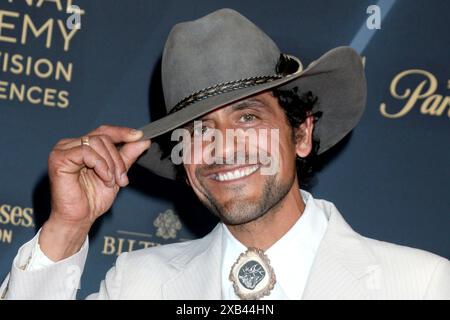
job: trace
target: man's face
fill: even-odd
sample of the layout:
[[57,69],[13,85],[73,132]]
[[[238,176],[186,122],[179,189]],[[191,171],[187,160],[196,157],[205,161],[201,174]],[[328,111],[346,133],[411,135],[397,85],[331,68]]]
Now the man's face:
[[[221,155],[222,163],[207,161],[208,153],[208,144],[211,148],[211,142],[202,142],[201,161],[196,163],[184,164],[189,183],[203,204],[227,224],[236,225],[252,221],[262,216],[271,209],[280,204],[293,187],[297,188],[295,160],[297,155],[306,156],[310,151],[312,123],[309,118],[295,133],[301,138],[295,139],[293,131],[282,108],[270,91],[242,100],[209,113],[201,118],[201,127],[187,126],[194,137],[199,135],[203,137],[214,132],[226,137],[226,131],[234,130],[258,133],[256,141],[252,135],[244,141],[245,164],[231,163],[224,158],[236,156],[239,142],[244,142],[234,139],[223,143],[219,150],[216,145],[215,155]],[[263,154],[272,160],[272,164],[261,160]],[[274,170],[267,170],[269,166],[274,166],[273,160],[278,162]],[[252,157],[257,160],[251,164],[247,162]],[[190,153],[195,153],[193,145]],[[279,139],[274,139],[275,133]]]

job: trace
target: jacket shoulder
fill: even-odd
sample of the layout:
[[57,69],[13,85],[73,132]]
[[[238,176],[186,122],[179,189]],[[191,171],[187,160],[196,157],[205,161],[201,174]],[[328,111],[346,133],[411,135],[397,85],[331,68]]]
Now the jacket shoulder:
[[427,251],[368,238],[362,236],[362,239],[375,257],[381,268],[381,277],[385,287],[390,288],[392,293],[401,291],[408,288],[408,292],[414,292],[415,296],[410,297],[414,299],[421,299],[426,298],[435,291],[439,292],[435,298],[443,295],[450,299],[450,262],[445,258]]
[[328,229],[322,241],[328,245],[324,247],[329,249],[347,270],[351,272],[359,279],[365,282],[365,286],[370,292],[369,297],[376,299],[426,299],[431,298],[438,299],[450,299],[450,263],[447,259],[426,251],[368,238],[361,235],[353,230],[346,222],[333,203],[322,200],[316,202],[329,218]]

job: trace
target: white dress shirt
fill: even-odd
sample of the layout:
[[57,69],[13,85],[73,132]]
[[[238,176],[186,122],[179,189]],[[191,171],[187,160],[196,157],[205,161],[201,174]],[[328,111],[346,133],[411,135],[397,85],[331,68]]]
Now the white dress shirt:
[[[324,236],[328,221],[326,216],[322,209],[317,206],[311,194],[305,191],[301,190],[301,194],[305,204],[305,208],[302,215],[286,234],[268,249],[265,252],[275,273],[276,279],[276,283],[269,296],[266,296],[262,299],[301,299],[310,271],[312,265],[322,238]],[[229,279],[231,268],[241,253],[245,252],[247,248],[234,237],[228,229],[225,224],[222,224],[223,229],[222,264],[222,298],[226,300],[239,299],[239,297],[235,294],[232,283]]]
[[[41,228],[34,237],[35,243],[33,247],[32,251],[27,263],[23,269],[27,271],[32,271],[39,270],[44,268],[55,264],[56,262],[53,261],[44,254],[40,248],[39,241],[39,237],[41,230]],[[79,251],[80,251],[88,245],[88,237],[87,237],[83,244]]]
[[[44,254],[40,248],[39,243],[39,241],[36,241],[34,247],[33,247],[31,255],[25,267],[25,270],[29,271],[33,271],[41,269],[54,264],[56,263],[50,259]],[[39,235],[41,231],[41,228],[35,237],[35,238],[39,239]]]

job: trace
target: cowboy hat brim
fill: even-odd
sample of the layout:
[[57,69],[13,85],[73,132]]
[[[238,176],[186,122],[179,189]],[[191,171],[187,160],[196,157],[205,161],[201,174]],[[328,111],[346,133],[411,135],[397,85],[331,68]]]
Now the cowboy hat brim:
[[[154,138],[171,131],[214,110],[248,97],[273,88],[289,89],[297,86],[301,92],[311,92],[319,98],[313,108],[313,113],[321,110],[322,116],[316,124],[314,135],[320,141],[319,154],[329,149],[348,134],[356,125],[362,116],[366,101],[367,90],[363,64],[360,55],[350,47],[339,47],[329,51],[312,63],[303,71],[266,83],[219,94],[197,102],[189,106],[150,123],[140,129],[145,133],[141,140]],[[157,142],[153,141],[151,147],[138,159],[137,163],[158,175],[171,179],[176,179],[176,170],[169,157],[162,158],[162,151]]]

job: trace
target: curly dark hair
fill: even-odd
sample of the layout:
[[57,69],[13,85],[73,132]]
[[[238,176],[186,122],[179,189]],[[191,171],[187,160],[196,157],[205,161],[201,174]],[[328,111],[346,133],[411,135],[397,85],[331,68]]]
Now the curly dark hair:
[[[318,121],[322,115],[322,112],[318,111],[313,114],[313,108],[319,99],[311,91],[301,94],[298,89],[298,87],[292,87],[294,88],[285,90],[278,88],[272,91],[273,95],[278,99],[279,104],[284,111],[292,130],[293,139],[295,144],[296,138],[294,128],[298,128],[309,116],[313,116],[314,124]],[[314,166],[317,162],[318,152],[320,144],[319,139],[313,137],[312,144],[312,149],[308,156],[302,158],[297,156],[297,171],[299,180],[304,184],[308,182],[312,178],[314,171]]]
[[[284,111],[289,125],[290,125],[292,132],[292,136],[295,144],[296,138],[294,128],[298,128],[306,120],[308,116],[313,116],[314,122],[318,121],[322,114],[320,111],[313,113],[313,108],[319,98],[309,91],[303,94],[299,92],[298,87],[293,87],[295,88],[285,90],[278,88],[272,90],[273,96],[277,98],[279,104]],[[304,184],[308,184],[308,181],[312,178],[314,171],[314,166],[316,162],[320,141],[317,139],[313,138],[312,145],[312,149],[309,155],[304,158],[297,157],[297,171],[299,180]],[[170,132],[158,138],[158,142],[163,153],[161,158],[170,157],[172,148],[179,142],[170,141],[171,132]],[[186,179],[186,173],[182,164],[176,165],[177,179]]]

